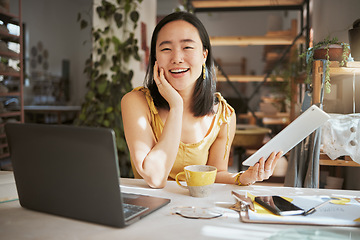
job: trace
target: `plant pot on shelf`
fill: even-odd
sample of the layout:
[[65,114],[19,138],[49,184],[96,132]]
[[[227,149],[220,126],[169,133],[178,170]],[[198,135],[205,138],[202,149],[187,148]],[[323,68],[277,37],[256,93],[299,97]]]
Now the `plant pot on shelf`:
[[321,41],[314,45],[314,47],[308,48],[305,52],[300,55],[300,57],[305,58],[306,62],[305,68],[306,70],[306,76],[305,83],[309,84],[312,80],[312,74],[313,62],[318,59],[331,60],[326,62],[325,83],[325,90],[328,94],[331,90],[330,77],[330,72],[328,67],[331,61],[339,61],[340,66],[344,66],[348,60],[350,52],[350,48],[348,43],[341,42],[335,37],[331,39],[328,37],[322,41]]
[[356,61],[360,61],[360,19],[357,19],[353,24],[353,29],[351,29],[348,31],[349,41],[351,52],[351,54],[354,60]]
[[[339,44],[332,44],[326,47],[321,47],[317,49],[314,50],[314,54],[313,58],[316,60],[323,59],[327,59],[327,53],[330,61],[337,61],[341,62],[343,58],[343,47]],[[349,55],[349,53],[345,53],[348,55],[346,57],[350,56]]]

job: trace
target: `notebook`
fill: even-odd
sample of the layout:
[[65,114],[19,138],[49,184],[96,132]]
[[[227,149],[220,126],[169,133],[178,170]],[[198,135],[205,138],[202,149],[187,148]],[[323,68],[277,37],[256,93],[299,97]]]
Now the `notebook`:
[[283,151],[283,155],[289,151],[296,145],[304,139],[328,120],[330,116],[318,107],[315,105],[313,105],[304,112],[274,137],[257,151],[244,161],[242,164],[246,166],[253,166],[259,161],[261,157],[267,158],[272,152],[276,152]]
[[[119,168],[114,131],[110,129],[59,125],[31,124],[7,123],[5,129],[8,140],[16,185],[21,206],[28,209],[85,221],[116,227],[124,227],[136,221],[169,203],[169,199],[143,195],[124,193],[120,192]],[[127,216],[134,211],[138,212],[133,216]]]

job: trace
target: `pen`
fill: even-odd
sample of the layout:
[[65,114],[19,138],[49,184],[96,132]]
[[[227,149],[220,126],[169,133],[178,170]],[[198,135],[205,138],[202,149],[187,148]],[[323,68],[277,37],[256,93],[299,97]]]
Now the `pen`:
[[332,200],[334,199],[332,198],[328,200],[310,209],[304,213],[304,216],[306,216],[313,213],[319,208],[324,205],[328,203]]

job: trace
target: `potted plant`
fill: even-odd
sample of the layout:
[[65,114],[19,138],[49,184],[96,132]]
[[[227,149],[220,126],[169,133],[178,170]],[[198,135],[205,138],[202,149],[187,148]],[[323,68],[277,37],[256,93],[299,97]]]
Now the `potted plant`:
[[305,66],[306,76],[305,83],[311,83],[311,74],[314,60],[321,60],[319,59],[327,60],[324,67],[326,68],[325,73],[325,90],[328,94],[331,90],[329,66],[331,61],[337,61],[341,64],[339,65],[343,67],[348,60],[350,52],[350,48],[348,43],[341,42],[335,37],[331,39],[329,37],[317,43],[312,47],[307,49],[305,52],[300,55],[301,58],[305,58]]
[[[138,52],[138,41],[135,36],[135,29],[137,28],[139,17],[138,6],[143,0],[111,1],[102,0],[96,8],[96,13],[99,19],[99,27],[92,26],[93,52],[85,64],[84,72],[88,74],[89,78],[87,85],[88,90],[81,108],[81,112],[75,123],[76,125],[85,126],[113,128],[116,136],[116,142],[119,159],[120,168],[122,177],[131,177],[132,175],[130,160],[124,134],[122,122],[120,103],[122,97],[128,92],[132,90],[132,83],[133,71],[130,67],[130,59],[140,60]],[[89,25],[79,12],[78,20],[82,30]]]
[[274,69],[270,75],[271,82],[273,89],[272,91],[274,95],[278,96],[278,100],[281,102],[279,110],[283,111],[287,111],[292,101],[293,96],[292,85],[293,81],[297,81],[297,79],[301,77],[301,65],[299,60],[299,56],[297,48],[292,48],[289,55],[288,59]]

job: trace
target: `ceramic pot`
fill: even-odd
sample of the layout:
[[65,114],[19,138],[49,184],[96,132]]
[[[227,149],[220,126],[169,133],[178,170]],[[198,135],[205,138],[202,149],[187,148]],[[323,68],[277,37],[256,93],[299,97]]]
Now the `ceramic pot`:
[[[329,46],[329,60],[332,61],[342,61],[342,59],[343,49],[341,45],[337,44],[332,44],[330,45]],[[322,59],[326,59],[327,49],[323,48],[319,48],[314,51],[314,58],[315,60]]]

